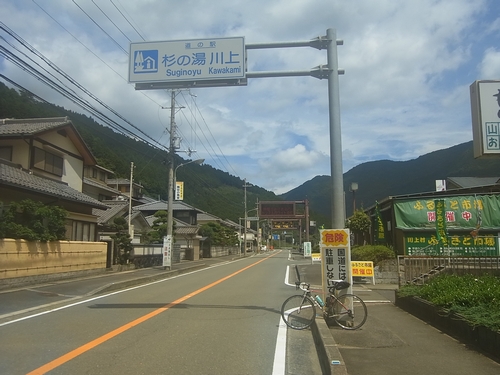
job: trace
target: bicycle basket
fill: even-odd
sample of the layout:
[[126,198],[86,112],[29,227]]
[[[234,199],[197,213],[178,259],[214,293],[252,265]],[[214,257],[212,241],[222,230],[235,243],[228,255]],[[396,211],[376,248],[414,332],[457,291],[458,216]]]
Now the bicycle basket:
[[350,283],[345,281],[341,281],[335,284],[335,290],[340,290],[348,288],[350,285]]

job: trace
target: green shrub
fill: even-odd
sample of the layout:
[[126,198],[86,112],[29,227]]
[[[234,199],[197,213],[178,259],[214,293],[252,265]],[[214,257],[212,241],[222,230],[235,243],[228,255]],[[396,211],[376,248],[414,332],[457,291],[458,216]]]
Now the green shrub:
[[29,199],[25,199],[17,202],[11,202],[5,210],[0,214],[0,238],[5,238],[22,239],[30,241],[52,241],[65,239],[65,234],[66,230],[65,225],[67,211],[58,206],[54,206],[44,205],[43,203]]
[[446,275],[442,274],[433,278],[427,283],[421,286],[413,286],[415,285],[403,286],[398,292],[398,296],[416,296],[426,300],[437,306],[459,314],[469,321],[472,325],[483,325],[494,330],[500,330],[500,278],[489,275],[479,276],[469,275]]
[[367,245],[363,246],[357,246],[352,248],[351,253],[351,261],[372,261],[375,267],[381,262],[388,259],[393,259],[397,257],[393,250],[385,246],[381,245]]

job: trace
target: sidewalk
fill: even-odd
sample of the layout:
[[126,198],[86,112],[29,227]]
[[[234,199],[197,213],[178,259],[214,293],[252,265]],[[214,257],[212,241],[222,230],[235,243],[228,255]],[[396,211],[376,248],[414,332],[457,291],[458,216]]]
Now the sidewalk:
[[[394,284],[354,284],[353,292],[365,301],[368,309],[368,319],[364,326],[354,331],[346,331],[337,326],[329,327],[322,318],[316,319],[316,327],[312,327],[311,332],[317,344],[319,361],[322,362],[323,374],[348,375],[385,375],[402,374],[406,375],[437,374],[467,374],[496,375],[500,374],[500,364],[484,355],[438,330],[395,305],[395,294],[398,286]],[[299,264],[302,280],[316,286],[321,285],[321,269],[315,264]],[[332,364],[332,360],[340,362],[339,364]]]
[[385,375],[392,374],[419,375],[423,373],[438,374],[474,374],[489,375],[500,374],[500,364],[461,343],[394,305],[388,297],[394,294],[394,289],[386,285],[365,285],[355,286],[354,292],[366,301],[368,309],[368,319],[366,324],[359,330],[351,332],[342,330],[337,327],[331,327],[330,331],[350,375],[358,375],[370,373],[370,375]]

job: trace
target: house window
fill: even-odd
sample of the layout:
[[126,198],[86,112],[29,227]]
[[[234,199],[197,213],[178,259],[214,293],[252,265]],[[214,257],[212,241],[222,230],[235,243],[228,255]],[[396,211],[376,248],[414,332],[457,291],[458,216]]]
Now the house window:
[[34,167],[43,170],[47,172],[58,176],[62,176],[63,172],[63,158],[54,154],[52,154],[42,149],[34,147]]
[[82,222],[74,221],[73,224],[71,240],[76,241],[94,241],[95,235],[95,229],[96,231],[95,223]]
[[6,159],[4,160],[12,161],[12,148],[11,146],[8,146],[4,147],[0,147],[0,159]]
[[92,171],[92,177],[95,179],[97,179],[98,172],[97,169],[93,168]]

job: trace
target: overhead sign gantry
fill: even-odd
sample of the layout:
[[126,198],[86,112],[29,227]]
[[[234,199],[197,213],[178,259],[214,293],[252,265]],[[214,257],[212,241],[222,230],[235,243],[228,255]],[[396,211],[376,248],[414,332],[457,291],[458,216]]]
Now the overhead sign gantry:
[[258,213],[259,219],[270,219],[271,229],[276,230],[293,230],[300,229],[302,219],[305,219],[306,233],[306,240],[309,241],[309,217],[308,201],[260,201],[258,204]]
[[[339,76],[344,70],[338,70],[337,45],[342,45],[344,41],[336,39],[336,30],[329,28],[324,36],[320,36],[308,41],[245,44],[243,37],[181,40],[160,42],[131,43],[129,58],[129,83],[135,83],[136,90],[168,89],[245,85],[248,78],[307,76],[328,80],[328,93],[332,197],[331,215],[333,228],[344,228],[345,210],[343,191],[342,147],[341,142]],[[246,51],[251,49],[290,48],[307,47],[327,50],[327,63],[306,71],[246,72]],[[174,90],[172,92],[170,144],[169,191],[167,234],[167,246],[171,246],[173,226],[172,207],[174,188],[172,182],[174,175],[173,163],[175,131],[174,124],[175,107]],[[306,220],[307,230],[310,223]]]
[[231,38],[220,38],[130,43],[129,83],[135,83],[138,90],[151,89],[197,87],[207,87],[237,85],[247,85],[245,47],[244,37],[235,37]]

